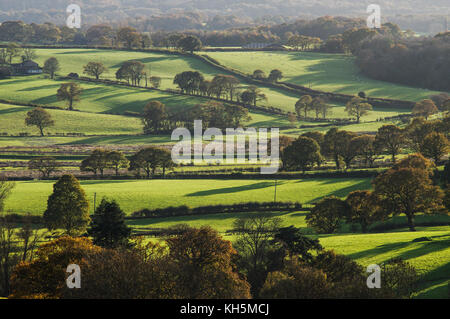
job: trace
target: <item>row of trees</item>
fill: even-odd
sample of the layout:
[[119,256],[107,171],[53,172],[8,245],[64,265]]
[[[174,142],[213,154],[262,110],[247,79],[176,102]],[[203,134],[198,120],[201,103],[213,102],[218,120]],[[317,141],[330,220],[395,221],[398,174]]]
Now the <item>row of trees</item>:
[[[176,75],[173,81],[180,89],[182,93],[193,94],[198,94],[209,97],[224,98],[222,99],[239,102],[244,104],[256,106],[257,101],[267,100],[266,95],[258,87],[251,85],[245,88],[241,87],[238,79],[231,75],[225,75],[221,74],[217,75],[210,81],[205,79],[201,73],[197,71],[185,71]],[[271,81],[276,81],[282,78],[282,73],[278,70],[273,70],[271,73]]]
[[283,19],[270,17],[276,21],[267,21],[267,17],[258,23],[267,25],[243,28],[238,27],[247,25],[249,21],[239,21],[240,19],[231,15],[214,17],[205,23],[204,19],[193,13],[185,14],[180,13],[158,16],[153,16],[149,19],[134,19],[129,22],[129,26],[115,28],[107,24],[93,25],[86,29],[71,29],[65,26],[58,26],[51,23],[37,24],[38,23],[27,24],[21,21],[4,21],[0,27],[0,41],[9,41],[48,44],[102,45],[145,48],[153,44],[160,47],[173,46],[173,41],[177,35],[186,33],[182,32],[176,33],[175,30],[190,30],[188,34],[197,36],[204,43],[211,46],[239,46],[251,43],[276,43],[286,41],[294,35],[300,35],[325,39],[332,35],[341,34],[346,30],[356,27],[361,27],[365,25],[365,20],[340,17],[323,17],[312,20],[298,20],[288,23],[282,23]]
[[265,73],[265,72],[259,69],[258,69],[253,72],[252,76],[254,79],[268,81],[268,82],[273,83],[277,82],[283,78],[283,73],[279,69],[275,69],[271,70],[268,76]]
[[141,171],[145,172],[147,179],[151,176],[155,175],[157,169],[161,169],[163,177],[165,174],[167,169],[172,169],[175,165],[171,158],[171,152],[165,149],[154,147],[148,147],[143,149],[142,149],[128,158],[122,153],[118,151],[109,151],[102,149],[97,149],[92,152],[90,156],[85,159],[81,162],[80,170],[82,171],[93,172],[96,177],[99,172],[102,177],[106,169],[113,169],[118,177],[120,169],[128,168],[130,171],[134,171],[140,177]]
[[185,127],[189,129],[193,128],[194,120],[202,120],[204,127],[213,127],[221,129],[241,127],[252,118],[248,115],[248,109],[239,105],[231,104],[225,104],[214,101],[207,102],[202,104],[198,104],[190,108],[175,111],[167,110],[164,104],[158,101],[151,101],[145,106],[141,115],[144,126],[144,134],[165,133],[179,127]]
[[366,134],[360,135],[353,132],[331,128],[326,134],[316,131],[306,132],[295,140],[283,136],[280,147],[283,170],[300,170],[305,171],[316,165],[320,166],[326,158],[335,162],[337,169],[341,168],[343,163],[348,170],[354,160],[358,159],[367,166],[373,167],[376,159],[383,154],[390,154],[394,164],[398,155],[403,150],[410,150],[422,153],[425,157],[433,159],[436,164],[440,162],[441,158],[450,151],[449,135],[449,116],[441,120],[428,121],[420,117],[414,119],[403,129],[393,125],[385,125],[379,128],[375,136]]
[[344,222],[359,224],[363,232],[367,232],[370,225],[376,222],[384,220],[390,216],[405,214],[411,231],[415,231],[415,216],[419,213],[440,213],[447,214],[449,208],[448,201],[449,191],[447,187],[445,196],[443,190],[434,184],[432,180],[434,165],[420,154],[415,154],[407,157],[385,172],[377,176],[372,182],[374,191],[355,191],[350,193],[345,201],[333,196],[320,200],[306,217],[307,224],[320,233],[335,233]]

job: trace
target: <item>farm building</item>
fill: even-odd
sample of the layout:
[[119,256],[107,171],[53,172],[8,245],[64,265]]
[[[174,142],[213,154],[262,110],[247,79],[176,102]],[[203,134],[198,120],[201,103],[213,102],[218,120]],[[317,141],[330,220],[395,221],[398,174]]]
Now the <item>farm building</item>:
[[21,63],[11,64],[12,69],[14,74],[17,75],[23,75],[40,74],[43,72],[42,70],[36,62],[32,61],[25,61]]

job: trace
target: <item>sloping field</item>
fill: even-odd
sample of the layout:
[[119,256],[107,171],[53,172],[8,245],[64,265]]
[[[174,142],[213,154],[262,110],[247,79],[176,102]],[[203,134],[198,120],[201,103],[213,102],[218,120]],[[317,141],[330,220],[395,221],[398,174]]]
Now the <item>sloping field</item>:
[[[40,49],[36,50],[39,57],[35,60],[42,65],[50,57],[54,57],[58,59],[60,63],[61,69],[57,74],[65,76],[70,73],[73,72],[83,75],[83,66],[92,61],[97,61],[102,63],[109,68],[108,72],[101,76],[102,78],[115,79],[115,73],[120,67],[123,62],[130,60],[136,60],[145,64],[150,72],[151,76],[157,76],[162,78],[161,89],[174,89],[177,87],[173,83],[173,79],[175,75],[184,71],[195,70],[200,72],[209,80],[218,74],[223,74],[222,71],[206,64],[196,58],[160,53],[149,53],[126,51],[105,50],[83,49]],[[269,100],[261,102],[261,105],[268,105],[278,107],[286,110],[293,111],[295,103],[298,99],[296,95],[268,88],[262,90],[266,95]],[[242,83],[243,90],[248,84]]]
[[244,72],[250,74],[256,69],[260,69],[269,74],[272,69],[278,69],[282,71],[284,75],[283,81],[308,87],[317,90],[355,95],[360,91],[364,91],[369,96],[404,100],[417,101],[427,98],[433,94],[437,94],[438,92],[425,89],[415,88],[397,84],[374,80],[360,74],[358,68],[354,62],[354,57],[341,54],[332,54],[301,52],[207,52],[206,54],[224,65]]
[[[54,126],[44,129],[44,134],[65,133],[83,133],[87,135],[94,134],[142,134],[142,124],[140,118],[118,115],[98,114],[83,112],[75,112],[71,111],[47,109],[55,123]],[[30,127],[25,125],[26,113],[34,108],[31,107],[19,106],[0,104],[0,133],[6,132],[10,135],[17,135],[20,133],[27,133],[31,135],[39,134],[39,129],[35,126]]]
[[[126,87],[117,85],[109,85],[80,82],[83,91],[80,102],[75,103],[74,108],[84,112],[121,114],[127,111],[141,112],[144,106],[151,100],[156,100],[163,103],[168,107],[175,109],[179,109],[193,106],[199,103],[204,103],[206,99],[171,94],[130,87]],[[56,106],[67,108],[66,102],[62,101],[58,101],[56,93],[61,84],[66,82],[46,79],[44,75],[39,76],[23,77],[16,77],[9,79],[0,80],[0,99],[24,103],[31,103]]]

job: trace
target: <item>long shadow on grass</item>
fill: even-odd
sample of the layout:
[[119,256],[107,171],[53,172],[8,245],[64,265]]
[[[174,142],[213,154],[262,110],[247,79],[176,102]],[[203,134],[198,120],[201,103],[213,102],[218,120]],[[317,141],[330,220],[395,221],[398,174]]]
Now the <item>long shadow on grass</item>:
[[[127,224],[130,226],[139,226],[143,227],[147,226],[151,226],[155,224],[171,222],[176,223],[183,223],[201,221],[209,221],[207,220],[216,221],[220,220],[233,219],[243,217],[251,216],[257,213],[223,213],[221,214],[216,214],[183,216],[176,217],[158,218],[153,218],[133,220],[127,220]],[[290,212],[265,212],[264,214],[270,215],[272,217],[281,217],[290,214]]]
[[[371,188],[369,179],[368,179],[360,181],[360,182],[350,186],[341,188],[337,190],[335,190],[321,196],[315,198],[307,202],[308,203],[315,203],[322,199],[323,198],[328,196],[345,197],[351,192],[357,190],[366,190]],[[332,184],[333,182],[329,181],[324,181],[324,184]],[[334,184],[338,180],[339,182],[339,178],[334,180]]]
[[22,112],[26,110],[26,108],[24,107],[8,107],[10,108],[2,109],[0,111],[0,115],[5,114],[20,112]]
[[400,253],[396,256],[406,260],[437,252],[438,251],[446,249],[450,246],[450,239],[446,240],[442,240],[427,242],[418,243],[414,243],[411,241],[395,243],[386,244],[378,246],[375,248],[355,253],[349,255],[350,258],[355,259],[372,257],[390,252],[393,252],[407,248],[410,246],[414,246],[415,248]]
[[[171,55],[161,55],[163,56],[156,57],[152,57],[133,59],[127,60],[130,61],[138,61],[145,64],[148,63],[155,63],[163,61],[170,61],[171,60],[184,59],[179,57]],[[116,64],[111,67],[112,68],[120,68],[125,61]]]
[[[50,85],[37,86],[29,87],[18,90],[19,91],[34,91],[46,89],[57,88],[58,86],[58,84],[48,84]],[[56,92],[55,93],[56,95]]]
[[[196,192],[185,195],[191,197],[196,196],[206,196],[222,194],[226,194],[239,192],[260,189],[274,186],[274,182],[258,182],[253,184],[234,187],[231,187],[216,189],[209,190]],[[283,182],[278,182],[278,186],[279,186],[285,183]]]

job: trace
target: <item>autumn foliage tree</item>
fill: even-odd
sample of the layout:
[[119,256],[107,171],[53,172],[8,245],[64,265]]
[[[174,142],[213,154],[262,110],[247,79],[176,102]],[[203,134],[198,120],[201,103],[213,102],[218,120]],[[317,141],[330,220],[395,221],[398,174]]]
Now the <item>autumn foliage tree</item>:
[[423,140],[420,147],[420,152],[425,156],[433,159],[436,164],[440,161],[440,159],[450,151],[450,144],[448,140],[444,134],[437,132],[432,132],[426,136]]
[[81,87],[78,83],[63,83],[60,87],[57,92],[57,96],[58,100],[67,101],[68,107],[69,110],[73,110],[73,106],[74,102],[79,101],[81,96],[82,91],[83,91]]
[[15,267],[11,277],[11,294],[10,298],[60,298],[63,294],[64,289],[67,289],[66,282],[66,270],[68,265],[73,264],[81,265],[84,257],[91,253],[98,251],[100,248],[93,245],[91,241],[87,238],[74,238],[66,236],[43,244],[37,250],[36,257],[33,261],[21,263]]
[[190,299],[207,298],[250,298],[249,285],[245,280],[241,279],[237,272],[234,271],[234,265],[233,260],[236,256],[236,252],[232,247],[231,242],[223,240],[217,232],[210,227],[205,226],[200,228],[189,228],[184,232],[178,236],[166,240],[171,261],[175,263],[178,272],[174,276],[177,283],[177,293],[184,298]]
[[89,62],[88,64],[83,67],[84,71],[85,74],[93,76],[98,80],[102,74],[108,70],[106,66],[103,63],[99,62]]
[[54,126],[54,122],[51,117],[50,113],[44,109],[40,107],[37,107],[32,110],[28,112],[27,111],[27,116],[25,120],[25,124],[28,126],[37,126],[40,132],[41,136],[44,136],[44,128]]
[[288,146],[284,148],[281,154],[281,159],[283,164],[283,168],[287,170],[300,170],[304,172],[309,168],[313,166],[313,165],[322,161],[322,157],[320,153],[320,147],[316,141],[308,137],[300,136]]
[[44,61],[43,72],[49,74],[52,80],[53,78],[54,80],[55,73],[60,70],[60,67],[59,62],[56,58],[52,57]]
[[[383,206],[387,213],[395,215],[405,214],[408,220],[408,224],[411,231],[415,231],[415,217],[417,213],[434,213],[442,211],[444,209],[442,200],[444,196],[443,192],[438,186],[434,186],[430,177],[431,171],[426,168],[430,166],[426,159],[415,156],[411,162],[412,156],[410,156],[376,178],[373,182],[375,194],[380,198]],[[410,163],[417,163],[412,165]]]
[[360,224],[363,233],[367,232],[368,228],[371,224],[384,218],[384,212],[380,207],[378,199],[372,192],[368,191],[354,191],[347,196],[346,201],[350,208],[346,217],[347,222],[352,223],[356,223]]
[[150,101],[144,108],[142,114],[142,119],[144,126],[144,134],[159,133],[163,124],[163,121],[167,118],[167,114],[166,109],[164,104],[158,101]]
[[347,203],[338,198],[334,196],[330,196],[325,198],[320,201],[313,207],[311,211],[306,217],[306,221],[308,226],[313,228],[316,232],[321,233],[332,233],[336,232],[339,228],[344,219],[349,213],[349,207]]
[[347,102],[345,110],[350,116],[352,116],[356,117],[357,121],[357,123],[359,123],[361,117],[366,115],[372,110],[372,106],[368,103],[364,101],[365,100],[358,96],[354,96],[349,102]]
[[327,275],[321,270],[306,266],[299,265],[298,262],[290,261],[283,270],[269,273],[260,293],[261,298],[274,299],[323,299],[329,297],[332,289],[332,285],[327,279]]
[[404,131],[400,128],[394,125],[384,125],[379,128],[375,138],[375,143],[379,149],[387,152],[391,155],[393,164],[396,162],[396,157],[400,152],[402,148],[406,142]]
[[424,116],[426,120],[431,115],[438,113],[439,111],[437,107],[434,102],[430,99],[424,99],[423,101],[417,102],[411,112],[415,115]]

